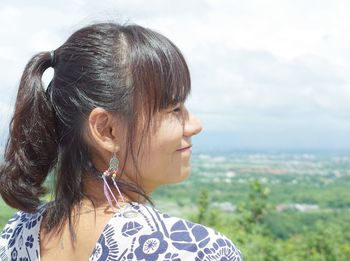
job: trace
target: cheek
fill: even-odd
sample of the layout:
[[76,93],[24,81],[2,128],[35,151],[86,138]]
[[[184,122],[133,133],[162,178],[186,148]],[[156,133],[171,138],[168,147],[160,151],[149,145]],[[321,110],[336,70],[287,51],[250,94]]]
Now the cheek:
[[165,122],[159,127],[156,133],[152,136],[152,140],[148,152],[146,146],[144,151],[143,156],[142,164],[145,176],[159,177],[159,175],[163,177],[166,172],[167,174],[169,170],[174,168],[174,164],[180,165],[181,161],[181,154],[175,151],[182,146],[183,128],[179,121],[174,120]]
[[[183,128],[180,120],[179,120],[174,117],[172,120],[165,120],[157,127],[155,132],[152,134],[150,143],[146,142],[142,142],[140,150],[140,154],[136,161],[138,165],[142,179],[147,183],[158,184],[162,184],[172,182],[172,180],[177,180],[179,175],[181,174],[183,162],[183,158],[180,153],[175,151],[181,147],[183,138]],[[134,174],[137,173],[128,159],[129,165],[128,172]],[[144,141],[147,141],[146,137]]]
[[178,121],[174,120],[166,124],[163,124],[157,133],[153,140],[154,141],[152,144],[152,148],[155,153],[161,153],[174,154],[177,149],[181,147],[183,134],[183,129],[181,125]]

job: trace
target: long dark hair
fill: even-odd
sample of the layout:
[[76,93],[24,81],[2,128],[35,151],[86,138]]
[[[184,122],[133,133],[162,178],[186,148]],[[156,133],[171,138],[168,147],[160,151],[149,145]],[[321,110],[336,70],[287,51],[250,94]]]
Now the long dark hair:
[[[127,146],[125,154],[130,150],[133,162],[136,162],[139,151],[134,145],[136,135],[148,133],[152,116],[158,111],[186,100],[191,88],[190,74],[184,58],[180,51],[168,38],[153,30],[134,24],[121,24],[109,22],[103,22],[86,26],[73,33],[66,42],[54,51],[53,60],[50,52],[41,52],[33,56],[25,67],[18,89],[14,114],[10,121],[9,134],[4,153],[4,162],[0,166],[0,192],[3,199],[9,206],[28,212],[34,212],[42,202],[41,198],[48,192],[43,183],[50,172],[54,172],[54,198],[47,210],[47,220],[44,227],[48,232],[55,228],[61,230],[63,224],[68,218],[70,231],[74,233],[71,221],[71,211],[76,204],[86,196],[83,191],[84,179],[83,173],[89,170],[91,166],[88,146],[83,139],[83,123],[94,108],[99,107],[122,117],[127,124]],[[138,184],[129,184],[120,182],[120,190],[124,193],[129,190],[138,193],[154,206],[151,199]],[[54,76],[46,91],[42,82],[42,74],[49,67],[54,67]],[[139,129],[142,110],[143,124]],[[127,156],[123,165],[123,173]]]

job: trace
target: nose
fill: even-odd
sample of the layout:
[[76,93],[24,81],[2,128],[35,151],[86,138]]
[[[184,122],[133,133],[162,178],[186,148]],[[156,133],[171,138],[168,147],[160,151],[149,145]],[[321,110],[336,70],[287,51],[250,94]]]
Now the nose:
[[193,114],[189,112],[188,113],[188,117],[184,125],[184,136],[192,136],[197,134],[202,131],[203,127],[202,128],[202,124],[198,118]]

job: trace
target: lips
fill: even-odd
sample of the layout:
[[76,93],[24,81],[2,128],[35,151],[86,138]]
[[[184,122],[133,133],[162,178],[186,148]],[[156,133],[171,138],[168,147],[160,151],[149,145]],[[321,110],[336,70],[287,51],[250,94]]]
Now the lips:
[[190,146],[187,146],[177,150],[178,151],[186,150],[187,149],[192,147],[192,145],[188,145]]

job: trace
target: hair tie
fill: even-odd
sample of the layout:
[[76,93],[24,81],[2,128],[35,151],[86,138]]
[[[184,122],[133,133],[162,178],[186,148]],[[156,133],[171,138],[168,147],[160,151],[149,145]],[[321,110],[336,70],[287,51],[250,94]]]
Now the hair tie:
[[55,50],[51,50],[53,51],[50,51],[51,63],[51,67],[54,67],[55,65]]

